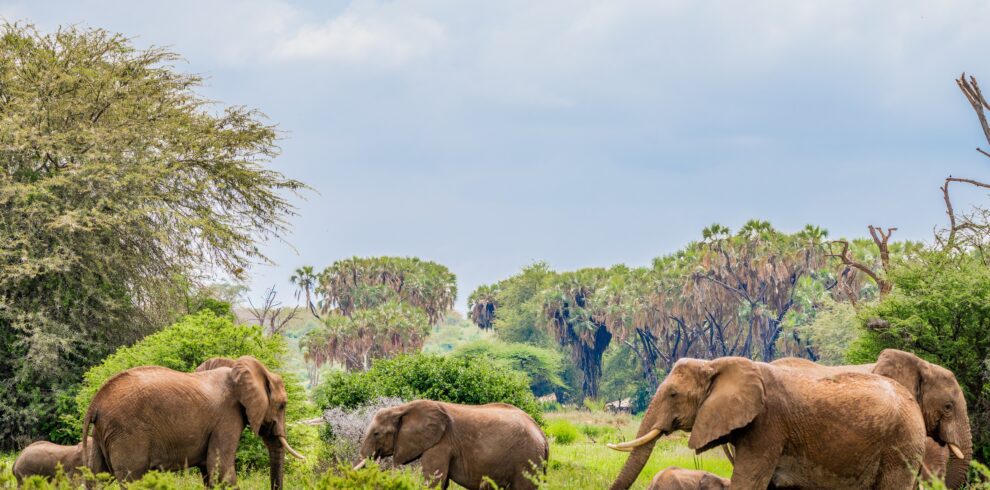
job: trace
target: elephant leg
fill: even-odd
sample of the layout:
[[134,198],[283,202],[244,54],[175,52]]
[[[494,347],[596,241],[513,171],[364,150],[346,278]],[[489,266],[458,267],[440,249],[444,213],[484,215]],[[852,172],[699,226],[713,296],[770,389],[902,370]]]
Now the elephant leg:
[[109,463],[112,473],[118,481],[124,482],[137,480],[141,479],[149,469],[149,463],[150,443],[137,441],[135,437],[130,440],[131,444],[125,447],[123,444],[111,445],[107,448]]
[[430,487],[437,486],[444,490],[448,489],[449,481],[450,452],[447,448],[433,447],[423,453],[421,459],[421,465],[423,473]]
[[[914,488],[919,472],[918,464],[912,465],[910,462],[912,458],[906,456],[900,451],[889,451],[882,456],[880,464],[878,479],[875,485],[876,489],[881,490],[910,488]],[[921,458],[913,458],[918,462]]]
[[212,488],[206,464],[205,463],[198,466],[197,467],[201,474],[202,480],[203,478],[203,483],[205,488]]
[[211,486],[221,482],[230,486],[236,486],[237,479],[235,465],[237,443],[239,442],[240,433],[238,432],[232,436],[224,434],[216,434],[211,435],[207,450],[206,469],[206,477]]
[[735,459],[731,480],[731,489],[765,489],[769,487],[783,449],[781,444],[773,444],[768,441],[748,441],[744,440],[736,444]]

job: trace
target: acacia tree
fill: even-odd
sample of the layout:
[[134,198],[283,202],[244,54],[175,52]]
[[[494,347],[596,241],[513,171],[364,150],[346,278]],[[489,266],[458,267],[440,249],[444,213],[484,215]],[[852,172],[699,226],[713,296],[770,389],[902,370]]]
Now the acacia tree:
[[355,310],[351,316],[335,315],[327,317],[325,327],[308,333],[301,343],[308,357],[318,368],[332,361],[341,364],[349,371],[368,371],[373,359],[392,357],[399,354],[420,351],[432,325],[425,313],[419,308],[395,300],[391,300],[375,307]]
[[443,265],[413,257],[380,257],[364,258],[354,257],[335,262],[319,274],[319,285],[315,292],[320,298],[321,309],[325,313],[335,313],[350,317],[357,309],[374,307],[394,299],[422,309],[427,315],[431,324],[438,324],[454,304],[457,295],[455,275]]
[[293,209],[282,192],[303,189],[303,184],[264,167],[277,153],[276,131],[258,112],[241,107],[220,107],[196,93],[202,79],[173,70],[178,55],[163,49],[136,50],[126,38],[100,30],[64,28],[52,34],[40,33],[30,26],[6,24],[0,38],[0,239],[0,450],[41,437],[54,428],[54,408],[60,392],[78,381],[82,371],[118,346],[130,343],[173,320],[187,289],[205,270],[222,271],[239,278],[251,263],[267,260],[257,248],[258,240],[282,237]]

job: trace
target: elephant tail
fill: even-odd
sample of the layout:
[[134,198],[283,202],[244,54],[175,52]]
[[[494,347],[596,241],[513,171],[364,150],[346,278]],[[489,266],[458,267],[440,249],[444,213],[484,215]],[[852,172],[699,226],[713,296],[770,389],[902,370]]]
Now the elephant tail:
[[92,468],[93,461],[91,461],[92,457],[88,449],[89,431],[91,424],[95,423],[97,416],[94,403],[91,403],[83,419],[82,442],[83,459],[84,459],[86,467]]

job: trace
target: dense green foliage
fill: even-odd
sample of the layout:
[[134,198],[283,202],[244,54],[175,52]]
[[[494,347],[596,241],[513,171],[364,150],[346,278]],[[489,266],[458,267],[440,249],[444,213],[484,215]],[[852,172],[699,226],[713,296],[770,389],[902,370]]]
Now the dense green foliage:
[[314,394],[314,400],[320,408],[339,407],[354,408],[367,403],[379,397],[396,397],[406,400],[427,399],[474,405],[496,402],[511,404],[529,413],[533,418],[542,423],[542,416],[525,375],[491,363],[475,362],[470,359],[445,357],[421,354],[376,360],[369,371],[351,373],[337,372],[328,374]]
[[576,441],[580,435],[577,427],[569,421],[564,419],[558,419],[549,423],[545,429],[546,436],[553,438],[553,441],[559,444],[570,444]]
[[552,392],[561,393],[565,392],[569,389],[562,377],[564,373],[563,357],[557,350],[519,343],[507,343],[489,340],[480,340],[457,347],[451,354],[455,358],[472,359],[476,362],[490,362],[501,367],[522,372],[528,376],[531,390],[536,396],[542,396]]
[[322,311],[326,313],[334,312],[349,317],[354,311],[365,308],[372,308],[392,300],[398,301],[424,310],[431,324],[437,324],[452,307],[457,296],[456,277],[443,265],[413,257],[355,257],[335,262],[317,275],[318,284],[315,290]]
[[[260,326],[236,324],[227,316],[219,317],[208,309],[196,314],[186,316],[175,324],[145,338],[131,346],[122,348],[88,371],[75,401],[76,413],[64,414],[65,431],[72,431],[67,441],[78,441],[82,418],[93,397],[106,380],[118,373],[133,367],[149,365],[162,366],[179,371],[190,372],[207,359],[214,357],[236,358],[245,355],[254,356],[272,371],[279,372],[284,377],[288,398],[287,413],[288,437],[293,445],[302,451],[307,451],[315,443],[316,431],[310,427],[290,423],[315,415],[315,408],[309,403],[296,375],[281,370],[281,359],[285,352],[285,343],[280,336],[265,337]],[[246,428],[238,454],[238,464],[247,467],[262,467],[266,465],[268,453],[260,439]]]
[[[848,355],[853,362],[873,362],[883,348],[895,348],[912,352],[925,359],[945,367],[955,374],[965,393],[973,429],[974,457],[981,461],[990,461],[990,377],[988,373],[990,357],[990,269],[979,259],[970,255],[954,256],[930,254],[921,261],[901,266],[892,273],[893,292],[877,305],[862,312],[860,316],[865,326],[865,334]],[[885,322],[874,322],[875,317]]]
[[319,366],[335,361],[350,370],[367,370],[374,359],[392,357],[398,354],[419,352],[431,328],[430,322],[423,310],[395,300],[390,300],[372,307],[356,309],[348,316],[333,314],[325,317],[325,327],[309,332],[299,344],[306,350],[308,360]]
[[282,235],[292,207],[279,191],[300,189],[302,184],[262,167],[277,152],[275,127],[265,124],[256,112],[238,107],[220,108],[195,93],[202,79],[173,70],[177,55],[161,49],[136,50],[126,38],[103,31],[67,27],[46,36],[27,26],[6,24],[0,38],[0,250],[0,448],[10,448],[49,433],[56,422],[53,409],[86,368],[109,353],[172,321],[181,310],[188,279],[209,268],[236,275],[260,257],[255,240]]
[[364,490],[368,489],[381,490],[417,490],[427,487],[421,472],[410,469],[384,471],[374,462],[369,462],[366,467],[356,470],[347,465],[341,465],[321,478],[315,487],[319,490]]

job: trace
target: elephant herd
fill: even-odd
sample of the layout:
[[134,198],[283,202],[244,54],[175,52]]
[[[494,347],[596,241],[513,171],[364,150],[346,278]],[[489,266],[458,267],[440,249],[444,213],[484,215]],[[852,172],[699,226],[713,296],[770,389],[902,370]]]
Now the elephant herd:
[[[679,430],[689,432],[688,446],[698,453],[721,446],[734,465],[731,480],[701,471],[670,467],[655,475],[649,489],[747,488],[913,488],[919,476],[944,478],[950,489],[963,486],[973,452],[966,403],[953,373],[907,352],[887,349],[871,365],[823,366],[795,357],[764,363],[731,356],[714,360],[680,359],[658,388],[632,441],[608,446],[630,454],[611,488],[626,489],[638,478],[660,436]],[[286,392],[282,379],[251,356],[235,360],[218,358],[207,361],[193,373],[181,373],[160,367],[138,367],[116,375],[100,387],[84,419],[83,442],[72,447],[40,442],[27,447],[14,465],[18,480],[29,474],[51,474],[57,462],[70,469],[85,465],[95,472],[109,472],[122,481],[135,480],[151,469],[174,470],[198,466],[206,483],[236,484],[234,460],[241,431],[247,426],[264,441],[269,451],[271,488],[281,489],[285,452],[303,458],[286,442]],[[500,403],[470,406],[426,400],[419,400],[378,411],[366,430],[357,469],[368,461],[391,456],[397,465],[419,461],[428,481],[445,489],[451,481],[470,489],[485,488],[488,480],[501,488],[522,489],[536,488],[530,477],[549,460],[549,443],[538,425],[529,415],[514,406]]]
[[[829,367],[793,357],[766,363],[731,356],[710,361],[683,359],[677,362],[650,402],[634,440],[609,447],[631,453],[611,488],[626,489],[637,479],[659,437],[677,430],[690,432],[688,446],[699,453],[722,445],[734,463],[730,487],[749,489],[782,488],[861,488],[898,489],[913,488],[919,475],[944,475],[946,485],[954,489],[964,485],[973,451],[965,398],[952,372],[905,352],[888,349],[873,364]],[[695,486],[661,486],[656,488],[702,488],[700,476]],[[711,489],[726,482],[711,482]]]

